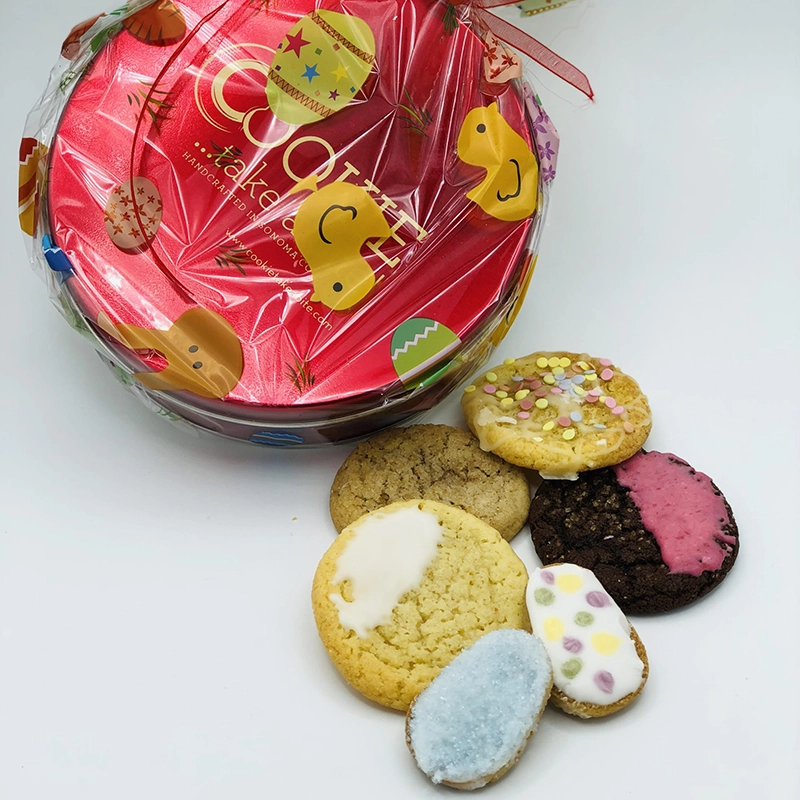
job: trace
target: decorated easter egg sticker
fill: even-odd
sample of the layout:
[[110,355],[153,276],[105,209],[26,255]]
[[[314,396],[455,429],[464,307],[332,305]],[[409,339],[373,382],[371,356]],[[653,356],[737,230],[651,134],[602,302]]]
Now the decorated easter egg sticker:
[[161,223],[163,208],[160,193],[151,181],[142,177],[135,177],[132,182],[126,181],[115,188],[107,201],[104,212],[106,230],[113,243],[122,250],[132,250],[146,245],[156,234]]
[[291,124],[306,124],[329,117],[346,106],[364,84],[372,69],[375,58],[375,39],[367,23],[357,17],[320,8],[299,20],[289,31],[280,44],[270,69],[267,94],[272,111],[278,119]]
[[223,398],[239,383],[243,369],[243,356],[240,340],[231,326],[221,315],[204,308],[194,308],[184,312],[167,330],[152,329],[126,324],[114,324],[107,320],[98,319],[98,324],[111,335],[131,350],[154,350],[166,359],[168,365],[160,371],[135,373],[134,377],[148,388],[159,391],[189,391],[206,398]]
[[406,388],[412,388],[419,384],[428,370],[443,360],[459,346],[460,340],[452,330],[445,325],[435,320],[420,317],[408,319],[397,328],[391,339],[391,357],[396,373]]
[[33,138],[25,137],[21,140],[19,158],[18,203],[20,227],[28,236],[33,236],[39,212],[41,164],[48,151],[47,147]]
[[467,198],[475,202],[490,216],[506,221],[518,221],[532,215],[536,208],[538,191],[538,163],[536,157],[522,137],[508,124],[499,111],[496,102],[489,106],[474,108],[467,114],[459,133],[457,148],[459,158],[467,164],[486,169],[486,175],[481,182],[467,193]]
[[311,271],[314,289],[311,300],[321,303],[333,310],[346,310],[365,298],[376,282],[374,271],[361,253],[362,246],[370,239],[387,239],[391,234],[391,230],[380,208],[364,189],[345,182],[335,182],[311,194],[301,205],[295,218],[294,229],[295,240]]
[[162,46],[176,42],[182,38],[186,30],[186,25],[182,12],[172,0],[156,0],[123,20],[123,25],[133,36],[146,43],[158,46]]

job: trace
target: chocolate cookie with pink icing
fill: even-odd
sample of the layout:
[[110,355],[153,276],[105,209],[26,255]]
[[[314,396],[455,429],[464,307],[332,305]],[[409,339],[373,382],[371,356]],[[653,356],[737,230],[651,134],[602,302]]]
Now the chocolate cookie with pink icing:
[[582,474],[576,482],[544,481],[534,497],[530,512],[531,532],[536,551],[543,563],[570,562],[592,570],[625,613],[659,613],[686,605],[712,591],[725,577],[736,559],[739,546],[738,530],[730,506],[712,480],[673,454],[642,451],[618,465]]

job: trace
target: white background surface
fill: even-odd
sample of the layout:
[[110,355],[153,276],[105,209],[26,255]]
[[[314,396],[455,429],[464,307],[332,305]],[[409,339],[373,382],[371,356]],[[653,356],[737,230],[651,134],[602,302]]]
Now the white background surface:
[[[798,381],[800,6],[796,0],[694,2],[585,0],[523,24],[590,75],[598,99],[593,105],[549,75],[542,75],[541,98],[562,134],[561,159],[539,263],[525,307],[494,360],[542,349],[584,350],[613,358],[637,379],[650,397],[655,423],[649,447],[676,452],[716,479],[734,509],[741,533],[740,561],[718,591],[679,613],[633,620],[651,656],[651,680],[633,708],[605,721],[583,722],[549,709],[518,767],[488,792],[495,799],[529,797],[792,799],[799,797],[798,769],[800,592],[798,585]],[[102,0],[0,0],[2,126],[0,132],[3,259],[0,322],[2,326],[0,508],[0,797],[4,800],[233,800],[320,797],[388,800],[453,795],[428,783],[405,750],[402,716],[365,703],[340,680],[318,640],[309,603],[311,575],[335,533],[327,512],[328,486],[350,447],[289,453],[185,434],[149,412],[115,382],[84,340],[72,332],[46,298],[44,286],[28,267],[16,219],[16,157],[25,115],[44,86],[63,38],[74,23],[104,9]],[[457,398],[451,398],[428,419],[459,424]],[[526,530],[513,544],[528,566],[538,564]]]

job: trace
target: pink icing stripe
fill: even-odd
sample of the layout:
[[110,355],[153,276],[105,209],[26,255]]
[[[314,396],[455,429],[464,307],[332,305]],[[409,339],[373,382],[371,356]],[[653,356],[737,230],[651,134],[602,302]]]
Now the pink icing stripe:
[[643,525],[656,539],[664,562],[671,572],[699,576],[702,572],[718,570],[737,538],[723,532],[723,527],[731,522],[722,497],[715,490],[708,475],[696,471],[676,456],[652,451],[647,453],[640,452],[627,461],[613,467],[618,482],[630,490],[630,496],[640,513]]

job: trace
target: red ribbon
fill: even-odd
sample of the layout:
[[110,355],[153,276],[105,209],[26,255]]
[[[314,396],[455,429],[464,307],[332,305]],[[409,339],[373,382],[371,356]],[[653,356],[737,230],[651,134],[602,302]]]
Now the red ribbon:
[[546,69],[586,95],[589,99],[593,99],[594,94],[587,76],[581,71],[537,40],[501,18],[485,9],[515,4],[520,0],[448,0],[456,5],[470,4],[474,12],[474,17],[485,25],[495,36],[531,58]]

